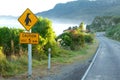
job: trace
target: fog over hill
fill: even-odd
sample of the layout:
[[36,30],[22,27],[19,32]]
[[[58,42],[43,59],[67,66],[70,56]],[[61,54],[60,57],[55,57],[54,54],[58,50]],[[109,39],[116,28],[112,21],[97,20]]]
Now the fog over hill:
[[76,1],[72,1],[70,2],[57,4],[54,8],[47,11],[41,12],[36,14],[37,16],[41,16],[49,18],[53,20],[59,21],[62,22],[66,22],[64,21],[69,22],[78,23],[82,21],[84,21],[86,23],[91,23],[93,19],[97,16],[119,16],[120,14],[120,0],[78,0]]
[[0,19],[17,19],[18,17],[13,16],[9,15],[5,16],[7,15],[0,15]]

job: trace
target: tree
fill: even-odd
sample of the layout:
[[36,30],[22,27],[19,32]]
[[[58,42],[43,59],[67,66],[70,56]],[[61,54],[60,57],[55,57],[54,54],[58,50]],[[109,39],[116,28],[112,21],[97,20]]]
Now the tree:
[[12,54],[19,53],[19,33],[24,31],[21,29],[10,29],[7,27],[3,27],[1,28],[0,29],[0,46],[4,47],[3,48],[3,53],[7,56],[11,56]]
[[55,33],[52,28],[52,23],[49,19],[40,17],[38,18],[39,20],[34,27],[33,26],[32,32],[39,33],[40,37],[39,46],[41,49],[38,50],[44,50],[45,52],[48,51],[48,48],[52,48],[52,52],[54,49],[54,48],[56,45],[57,44],[55,39],[56,37]]
[[4,54],[9,55],[10,55],[11,49],[9,48],[11,48],[10,44],[11,46],[10,42],[11,42],[10,32],[9,28],[5,27],[1,28],[0,29],[0,44],[3,48],[3,50]]

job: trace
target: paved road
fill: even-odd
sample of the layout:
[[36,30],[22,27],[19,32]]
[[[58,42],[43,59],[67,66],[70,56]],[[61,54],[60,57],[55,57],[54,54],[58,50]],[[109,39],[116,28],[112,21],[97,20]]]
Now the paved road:
[[101,46],[95,61],[93,65],[88,73],[88,74],[85,79],[86,80],[120,80],[120,43],[116,41],[111,40],[107,38],[102,35],[98,35],[98,39],[100,40],[101,44]]

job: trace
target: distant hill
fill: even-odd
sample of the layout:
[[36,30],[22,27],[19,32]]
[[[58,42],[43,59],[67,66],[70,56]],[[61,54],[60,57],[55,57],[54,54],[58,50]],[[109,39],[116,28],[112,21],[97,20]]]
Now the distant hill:
[[93,21],[91,25],[87,25],[87,29],[91,30],[92,31],[99,32],[103,31],[102,32],[104,31],[106,36],[107,36],[113,39],[120,41],[120,16],[104,16],[100,17],[99,16],[95,17],[95,19]]
[[0,15],[0,19],[17,19],[19,17],[15,17],[10,15],[6,16],[4,15]]
[[116,25],[120,24],[120,16],[101,16],[103,17],[98,16],[96,17],[95,17],[92,23],[93,24],[87,25],[88,28],[92,28],[90,29],[98,32],[101,31],[105,31],[112,27],[115,28],[117,28],[114,26],[118,26]]
[[66,3],[61,3],[56,5],[53,9],[39,13],[35,14],[38,16],[41,16],[49,18],[54,20],[64,22],[64,21],[79,23],[77,22],[84,21],[86,23],[91,23],[93,19],[97,16],[109,16],[120,15],[120,0],[95,0],[97,1],[93,0],[77,0],[79,1],[74,1]]

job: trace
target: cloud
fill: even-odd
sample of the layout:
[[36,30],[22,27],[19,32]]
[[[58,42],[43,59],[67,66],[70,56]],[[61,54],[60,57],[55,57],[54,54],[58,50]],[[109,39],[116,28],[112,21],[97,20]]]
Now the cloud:
[[65,3],[69,1],[75,1],[73,0],[2,0],[0,3],[0,15],[11,15],[16,16],[20,15],[24,12],[26,8],[30,8],[30,10],[34,13],[40,12],[48,10],[52,8],[58,3]]
[[95,0],[88,0],[91,1],[97,1]]

